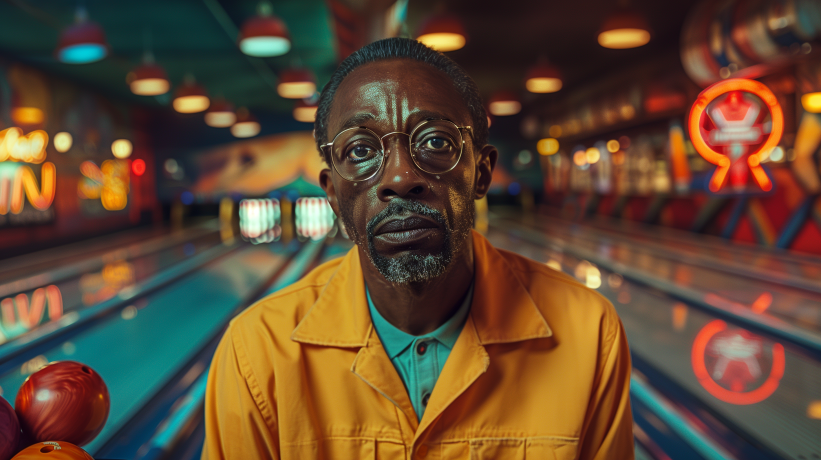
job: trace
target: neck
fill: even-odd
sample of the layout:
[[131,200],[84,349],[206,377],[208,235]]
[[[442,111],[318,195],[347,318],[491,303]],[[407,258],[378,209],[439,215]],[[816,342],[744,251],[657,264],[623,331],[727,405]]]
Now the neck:
[[360,245],[359,249],[360,263],[372,302],[379,313],[390,323],[402,331],[414,335],[423,335],[434,331],[451,318],[460,306],[474,278],[473,244],[470,235],[460,251],[452,258],[449,268],[440,276],[424,283],[394,284],[386,281],[369,259]]

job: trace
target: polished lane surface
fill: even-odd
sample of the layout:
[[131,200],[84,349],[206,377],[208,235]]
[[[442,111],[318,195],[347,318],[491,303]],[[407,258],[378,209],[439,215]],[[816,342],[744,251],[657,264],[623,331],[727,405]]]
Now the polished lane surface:
[[499,225],[537,231],[550,243],[575,249],[577,253],[586,252],[592,258],[609,261],[614,268],[623,267],[622,271],[635,273],[656,284],[667,285],[716,308],[745,314],[754,320],[759,320],[783,329],[798,329],[817,343],[821,343],[821,288],[803,288],[785,284],[776,277],[754,276],[747,270],[735,270],[736,265],[766,264],[769,272],[776,272],[778,266],[802,267],[800,271],[808,277],[814,269],[818,271],[818,281],[821,286],[821,258],[799,257],[795,263],[790,256],[774,254],[764,251],[758,256],[750,256],[747,248],[738,248],[726,243],[723,247],[713,247],[712,242],[697,244],[689,237],[687,242],[682,237],[677,244],[668,242],[667,238],[654,238],[646,234],[624,236],[615,231],[605,231],[591,226],[575,224],[553,217],[535,216],[528,222],[503,212],[497,221]]
[[[804,349],[745,329],[735,322],[718,318],[701,309],[693,308],[660,290],[634,283],[618,274],[578,257],[566,249],[566,244],[588,244],[583,240],[559,244],[547,234],[542,245],[519,237],[501,222],[502,227],[492,226],[487,236],[495,246],[513,251],[566,272],[598,291],[613,302],[622,320],[634,357],[675,382],[703,403],[707,414],[702,416],[725,420],[753,444],[760,443],[761,447],[783,458],[810,458],[821,451],[821,375],[821,363],[807,354]],[[718,433],[712,433],[715,441],[732,453],[735,446],[726,443]]]
[[111,395],[111,412],[105,428],[98,438],[86,447],[92,453],[128,421],[179,368],[186,362],[230,319],[230,315],[267,281],[288,259],[288,255],[295,250],[295,246],[279,245],[244,247],[144,297],[138,298],[115,315],[80,332],[64,342],[28,360],[19,367],[8,369],[0,377],[0,385],[7,400],[13,401],[17,390],[28,375],[44,363],[62,360],[75,360],[93,367],[106,381]]

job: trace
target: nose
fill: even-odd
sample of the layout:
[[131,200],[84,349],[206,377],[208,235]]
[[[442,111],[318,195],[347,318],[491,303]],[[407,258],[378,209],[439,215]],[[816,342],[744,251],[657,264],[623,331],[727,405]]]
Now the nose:
[[387,137],[383,140],[386,151],[386,157],[377,191],[379,199],[383,201],[388,201],[396,197],[408,199],[422,199],[429,193],[429,185],[422,172],[415,165],[411,156],[408,136],[402,132],[395,135]]

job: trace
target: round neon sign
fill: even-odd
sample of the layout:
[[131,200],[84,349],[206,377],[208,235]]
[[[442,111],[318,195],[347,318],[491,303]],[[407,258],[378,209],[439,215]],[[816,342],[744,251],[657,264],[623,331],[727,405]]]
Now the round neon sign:
[[[700,93],[689,112],[688,127],[693,146],[703,158],[718,167],[709,181],[709,189],[715,193],[721,189],[729,174],[733,186],[738,189],[746,185],[747,169],[761,189],[767,191],[772,190],[772,182],[760,164],[767,158],[771,151],[780,141],[784,128],[783,112],[777,99],[770,89],[758,81],[745,79],[729,79],[714,84]],[[769,124],[763,122],[765,115],[763,107],[769,112],[771,119]],[[767,138],[762,139],[768,127],[769,131]],[[708,130],[706,126],[714,128]]]
[[763,338],[739,328],[729,328],[723,320],[714,320],[703,327],[696,337],[692,349],[692,366],[695,374],[702,387],[719,400],[732,404],[741,405],[755,404],[764,400],[774,393],[779,385],[785,369],[785,353],[783,345],[775,342],[771,347],[771,353],[767,354]]

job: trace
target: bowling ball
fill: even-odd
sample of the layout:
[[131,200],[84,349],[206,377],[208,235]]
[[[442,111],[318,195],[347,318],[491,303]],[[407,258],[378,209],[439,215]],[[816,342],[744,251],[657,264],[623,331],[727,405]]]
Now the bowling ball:
[[89,454],[79,447],[70,443],[61,441],[47,441],[34,444],[24,449],[14,456],[12,460],[95,460]]
[[15,409],[22,428],[35,442],[58,440],[81,446],[93,440],[103,428],[108,417],[110,406],[109,392],[103,379],[90,367],[74,361],[62,361],[49,364],[31,375],[26,379],[18,392],[15,402]]
[[20,424],[12,406],[4,399],[0,396],[0,460],[9,460],[18,449],[17,448],[21,435]]

